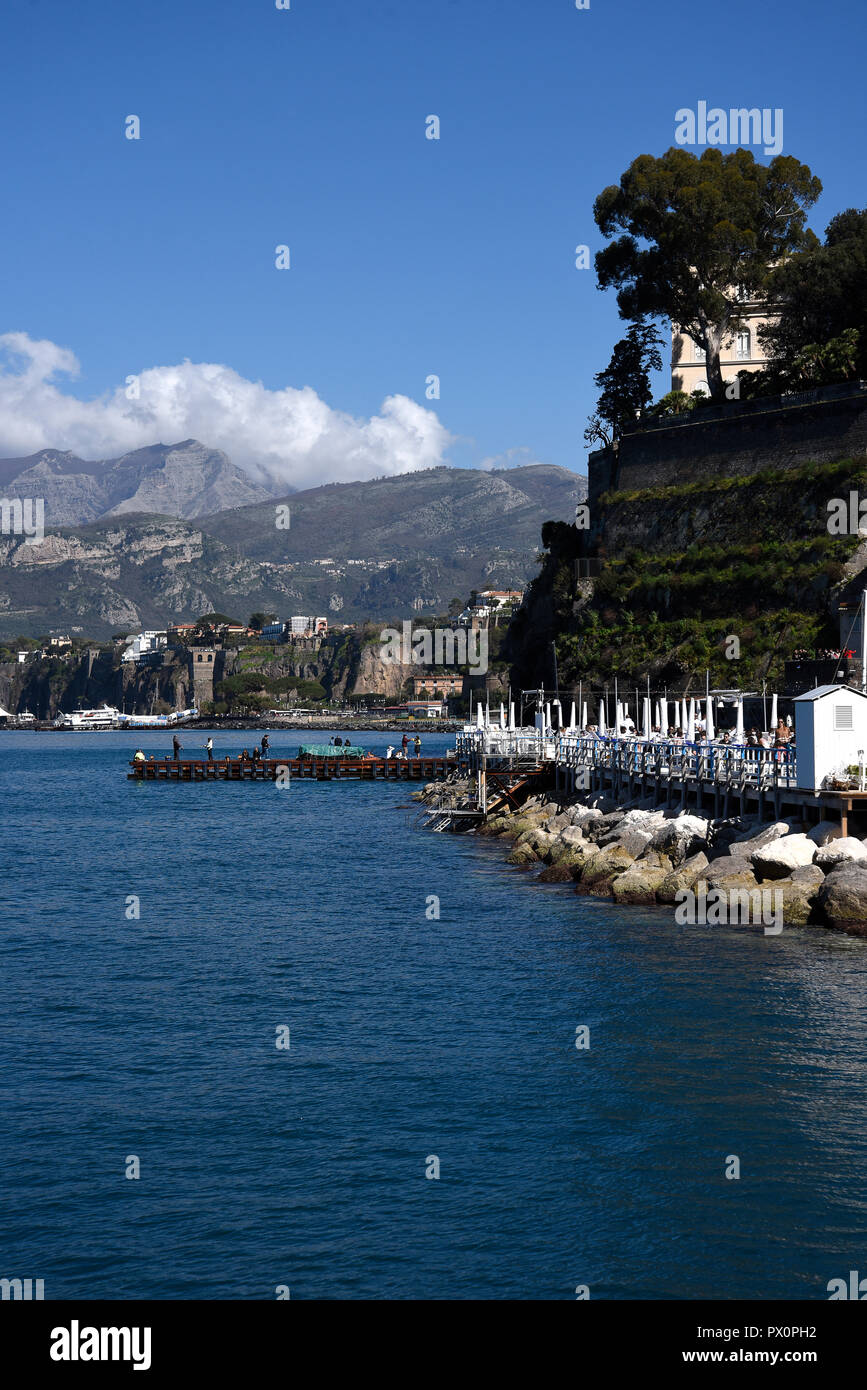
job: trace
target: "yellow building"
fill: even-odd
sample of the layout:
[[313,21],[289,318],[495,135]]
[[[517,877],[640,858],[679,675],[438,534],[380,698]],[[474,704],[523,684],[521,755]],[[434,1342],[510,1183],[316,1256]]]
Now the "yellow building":
[[[760,341],[758,329],[773,319],[764,303],[743,298],[743,326],[735,332],[724,345],[721,354],[721,368],[724,381],[735,381],[740,371],[756,372],[766,366],[767,358]],[[676,325],[672,325],[671,389],[690,393],[696,389],[709,395],[704,351]]]

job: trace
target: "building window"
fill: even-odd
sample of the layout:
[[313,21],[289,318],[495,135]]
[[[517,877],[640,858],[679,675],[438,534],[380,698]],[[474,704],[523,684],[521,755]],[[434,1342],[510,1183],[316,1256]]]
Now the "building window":
[[704,349],[695,342],[693,345],[693,359],[698,362],[704,362],[706,359],[706,354]]
[[743,329],[737,332],[736,345],[736,355],[738,360],[748,360],[751,355],[751,334],[749,329]]

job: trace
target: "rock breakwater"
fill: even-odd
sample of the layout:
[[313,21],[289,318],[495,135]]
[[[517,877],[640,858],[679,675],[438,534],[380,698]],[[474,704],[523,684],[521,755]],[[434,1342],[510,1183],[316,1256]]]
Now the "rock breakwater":
[[[739,817],[718,821],[693,812],[666,811],[639,800],[618,805],[607,795],[585,793],[568,799],[545,793],[532,796],[516,810],[499,810],[470,832],[508,844],[507,862],[547,883],[572,884],[575,892],[629,905],[682,905],[690,898],[721,904],[772,900],[785,925],[813,925],[836,929],[867,938],[867,842],[841,833],[840,825],[826,820],[812,827],[795,820],[766,823]],[[468,808],[472,782],[456,780],[450,783],[446,800],[450,809]],[[416,800],[433,805],[443,804],[443,784],[432,783],[415,794]],[[723,914],[702,921],[750,920],[748,916],[729,917]]]

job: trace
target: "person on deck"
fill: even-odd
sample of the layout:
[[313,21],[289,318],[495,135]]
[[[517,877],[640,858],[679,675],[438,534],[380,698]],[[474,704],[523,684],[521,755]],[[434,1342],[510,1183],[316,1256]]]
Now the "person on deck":
[[267,756],[270,744],[268,733],[262,735],[261,746],[261,753],[263,758]]
[[178,736],[174,734],[173,739],[173,756],[176,761],[179,757],[181,747]]
[[213,760],[213,739],[209,736],[205,744],[208,762]]
[[134,755],[134,761],[139,762],[143,762],[146,760],[142,749],[137,749]]
[[414,741],[415,755],[417,759],[421,757],[421,743],[420,736],[416,735]]
[[409,745],[409,741],[408,737],[406,733],[404,733],[401,745],[403,756],[407,758],[407,750]]

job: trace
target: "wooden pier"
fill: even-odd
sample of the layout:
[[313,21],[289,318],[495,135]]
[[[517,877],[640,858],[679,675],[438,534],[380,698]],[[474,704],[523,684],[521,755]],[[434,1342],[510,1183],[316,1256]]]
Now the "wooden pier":
[[341,780],[390,781],[427,781],[446,777],[455,770],[454,754],[407,758],[352,757],[243,759],[239,758],[132,760],[128,780],[185,782],[200,781],[275,781],[280,777],[292,780],[336,781]]

